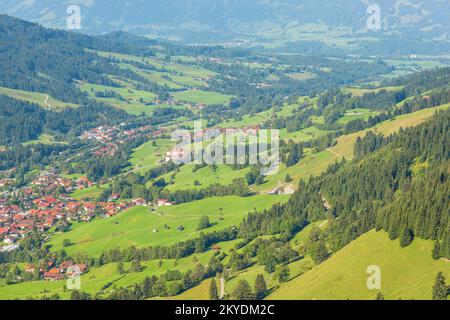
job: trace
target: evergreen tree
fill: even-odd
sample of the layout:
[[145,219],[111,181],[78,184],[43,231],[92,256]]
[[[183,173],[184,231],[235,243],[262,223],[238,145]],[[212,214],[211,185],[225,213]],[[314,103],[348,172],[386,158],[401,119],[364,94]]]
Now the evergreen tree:
[[289,174],[287,174],[285,178],[285,182],[288,183],[292,182],[293,180]]
[[328,259],[328,250],[324,241],[322,240],[323,241],[319,241],[318,244],[314,247],[313,254],[313,258],[316,264],[319,264],[323,262]]
[[217,285],[215,279],[212,279],[210,285],[209,292],[209,296],[210,300],[219,300],[219,297]]
[[242,280],[241,279],[233,292],[233,297],[237,300],[253,300],[254,298],[251,288],[249,284],[246,280]]
[[406,225],[404,226],[403,226],[401,234],[400,243],[401,247],[405,247],[409,246],[412,242],[414,237],[412,232]]
[[255,281],[254,287],[255,295],[255,299],[258,300],[262,300],[267,294],[267,286],[264,278],[262,274],[258,274],[258,275]]
[[447,300],[447,288],[444,276],[443,276],[442,272],[439,272],[436,279],[435,284],[433,287],[433,294],[432,299],[435,300]]
[[437,260],[441,258],[441,248],[440,243],[437,239],[434,244],[434,246],[432,254],[432,258],[435,260]]

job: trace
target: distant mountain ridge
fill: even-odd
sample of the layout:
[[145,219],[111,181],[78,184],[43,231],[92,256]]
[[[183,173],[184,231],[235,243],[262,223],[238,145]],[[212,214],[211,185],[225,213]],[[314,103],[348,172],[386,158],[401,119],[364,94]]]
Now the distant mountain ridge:
[[366,11],[371,4],[378,4],[381,12],[381,30],[375,34],[393,37],[401,36],[405,39],[426,42],[431,40],[449,45],[450,39],[450,5],[448,0],[380,0],[374,2],[367,0],[324,0],[320,1],[302,0],[178,0],[169,1],[159,0],[140,1],[98,0],[60,1],[48,0],[30,1],[5,0],[0,3],[0,12],[41,23],[47,26],[65,28],[68,15],[67,9],[70,4],[79,4],[81,11],[81,20],[83,32],[100,34],[120,30],[156,37],[165,37],[170,39],[193,42],[234,41],[240,39],[252,41],[259,41],[282,38],[287,42],[308,41],[301,36],[307,26],[309,32],[321,34],[336,29],[353,36],[361,37],[374,36],[367,29],[367,21],[370,15]]

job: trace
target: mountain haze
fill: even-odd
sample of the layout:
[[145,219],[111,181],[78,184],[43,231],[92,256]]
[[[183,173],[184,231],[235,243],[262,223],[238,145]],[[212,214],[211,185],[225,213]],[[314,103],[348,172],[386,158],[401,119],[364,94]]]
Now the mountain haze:
[[[50,0],[30,1],[5,0],[0,3],[0,12],[38,22],[51,27],[65,28],[68,15],[66,11],[68,6],[75,3],[81,7],[82,31],[95,34],[121,30],[151,36],[191,42],[202,42],[244,40],[258,43],[276,39],[283,44],[310,41],[313,34],[317,36],[312,40],[327,41],[316,35],[331,35],[345,38],[354,37],[359,38],[367,36],[399,41],[397,37],[402,36],[404,41],[416,42],[415,51],[426,50],[416,43],[427,43],[432,39],[448,48],[450,37],[450,23],[448,19],[450,15],[450,4],[444,0],[380,0],[376,2],[380,6],[382,29],[376,32],[367,30],[368,6],[373,3],[366,0],[326,0],[322,1],[302,0],[249,0],[245,1],[231,0],[180,0],[168,1],[158,0],[142,1],[134,0],[126,1],[112,0],[54,1]],[[371,42],[365,38],[356,40],[364,42]],[[333,47],[336,43],[326,43]]]

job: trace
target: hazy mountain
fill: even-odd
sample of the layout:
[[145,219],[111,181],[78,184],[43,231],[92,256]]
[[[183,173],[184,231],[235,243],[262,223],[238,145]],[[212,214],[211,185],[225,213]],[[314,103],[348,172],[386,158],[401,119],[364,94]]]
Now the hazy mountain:
[[[121,30],[147,35],[194,42],[226,41],[242,39],[258,43],[275,40],[284,43],[317,40],[327,41],[313,36],[319,34],[332,35],[333,38],[358,38],[376,35],[393,37],[397,36],[414,41],[443,43],[447,45],[450,40],[450,5],[448,0],[377,0],[381,13],[381,31],[367,30],[368,6],[376,2],[365,0],[178,0],[167,1],[163,0],[73,0],[69,1],[51,0],[1,0],[0,5],[0,12],[30,20],[39,22],[47,26],[65,28],[68,15],[67,9],[70,4],[78,4],[81,10],[81,23],[83,32],[94,33],[102,33]],[[326,43],[332,47],[337,43]]]

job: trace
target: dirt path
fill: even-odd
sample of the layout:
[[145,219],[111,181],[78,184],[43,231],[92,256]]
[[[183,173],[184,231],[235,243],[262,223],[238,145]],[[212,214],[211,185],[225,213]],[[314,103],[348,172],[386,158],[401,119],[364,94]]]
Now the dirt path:
[[49,95],[46,95],[44,102],[46,105],[49,111],[50,109],[51,111],[52,107],[48,102],[49,98]]
[[341,155],[337,153],[333,150],[330,148],[325,149],[328,151],[339,158],[343,157]]

